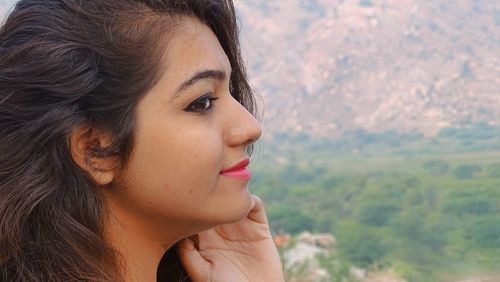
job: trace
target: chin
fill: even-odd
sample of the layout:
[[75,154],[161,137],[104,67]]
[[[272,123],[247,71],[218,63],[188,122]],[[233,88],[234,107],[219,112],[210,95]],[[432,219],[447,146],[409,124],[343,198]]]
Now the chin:
[[251,197],[249,193],[246,193],[245,198],[241,199],[230,201],[225,202],[220,214],[220,219],[219,224],[224,224],[233,223],[239,221],[245,217],[249,212],[251,208]]

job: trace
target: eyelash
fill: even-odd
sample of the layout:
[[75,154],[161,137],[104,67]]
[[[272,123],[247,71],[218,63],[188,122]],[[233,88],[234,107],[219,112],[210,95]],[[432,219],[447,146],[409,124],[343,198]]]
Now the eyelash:
[[[192,112],[202,114],[206,113],[212,110],[214,106],[214,102],[219,98],[214,97],[212,93],[206,93],[206,94],[197,99],[188,106],[184,111],[188,112]],[[203,108],[202,109],[196,108],[196,106],[200,106],[200,104]],[[207,102],[209,103],[207,106]]]

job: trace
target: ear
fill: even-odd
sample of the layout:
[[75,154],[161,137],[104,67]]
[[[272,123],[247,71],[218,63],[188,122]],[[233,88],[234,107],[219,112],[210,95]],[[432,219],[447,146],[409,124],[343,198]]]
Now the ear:
[[95,152],[95,148],[105,148],[111,144],[112,140],[112,136],[96,129],[87,124],[82,124],[73,129],[69,138],[69,144],[72,157],[75,163],[79,165],[82,169],[88,173],[99,186],[104,186],[109,184],[114,180],[119,157],[113,156],[100,156],[91,152]]

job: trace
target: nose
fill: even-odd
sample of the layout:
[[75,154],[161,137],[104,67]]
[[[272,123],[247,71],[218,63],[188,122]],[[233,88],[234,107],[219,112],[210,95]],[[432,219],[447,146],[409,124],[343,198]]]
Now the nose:
[[260,138],[262,134],[262,130],[260,124],[252,114],[237,101],[233,99],[231,99],[232,106],[228,112],[227,120],[227,124],[225,136],[225,140],[228,146],[234,147],[241,146],[245,148],[249,145],[255,142]]

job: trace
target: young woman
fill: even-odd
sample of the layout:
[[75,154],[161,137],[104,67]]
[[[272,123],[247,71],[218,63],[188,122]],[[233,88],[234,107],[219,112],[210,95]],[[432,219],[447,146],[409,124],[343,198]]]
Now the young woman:
[[249,193],[247,186],[251,174],[248,168],[251,145],[261,136],[261,129],[254,117],[254,99],[241,61],[234,7],[229,0],[20,0],[0,30],[0,281],[271,281],[283,281],[279,256],[273,243],[261,201]]

